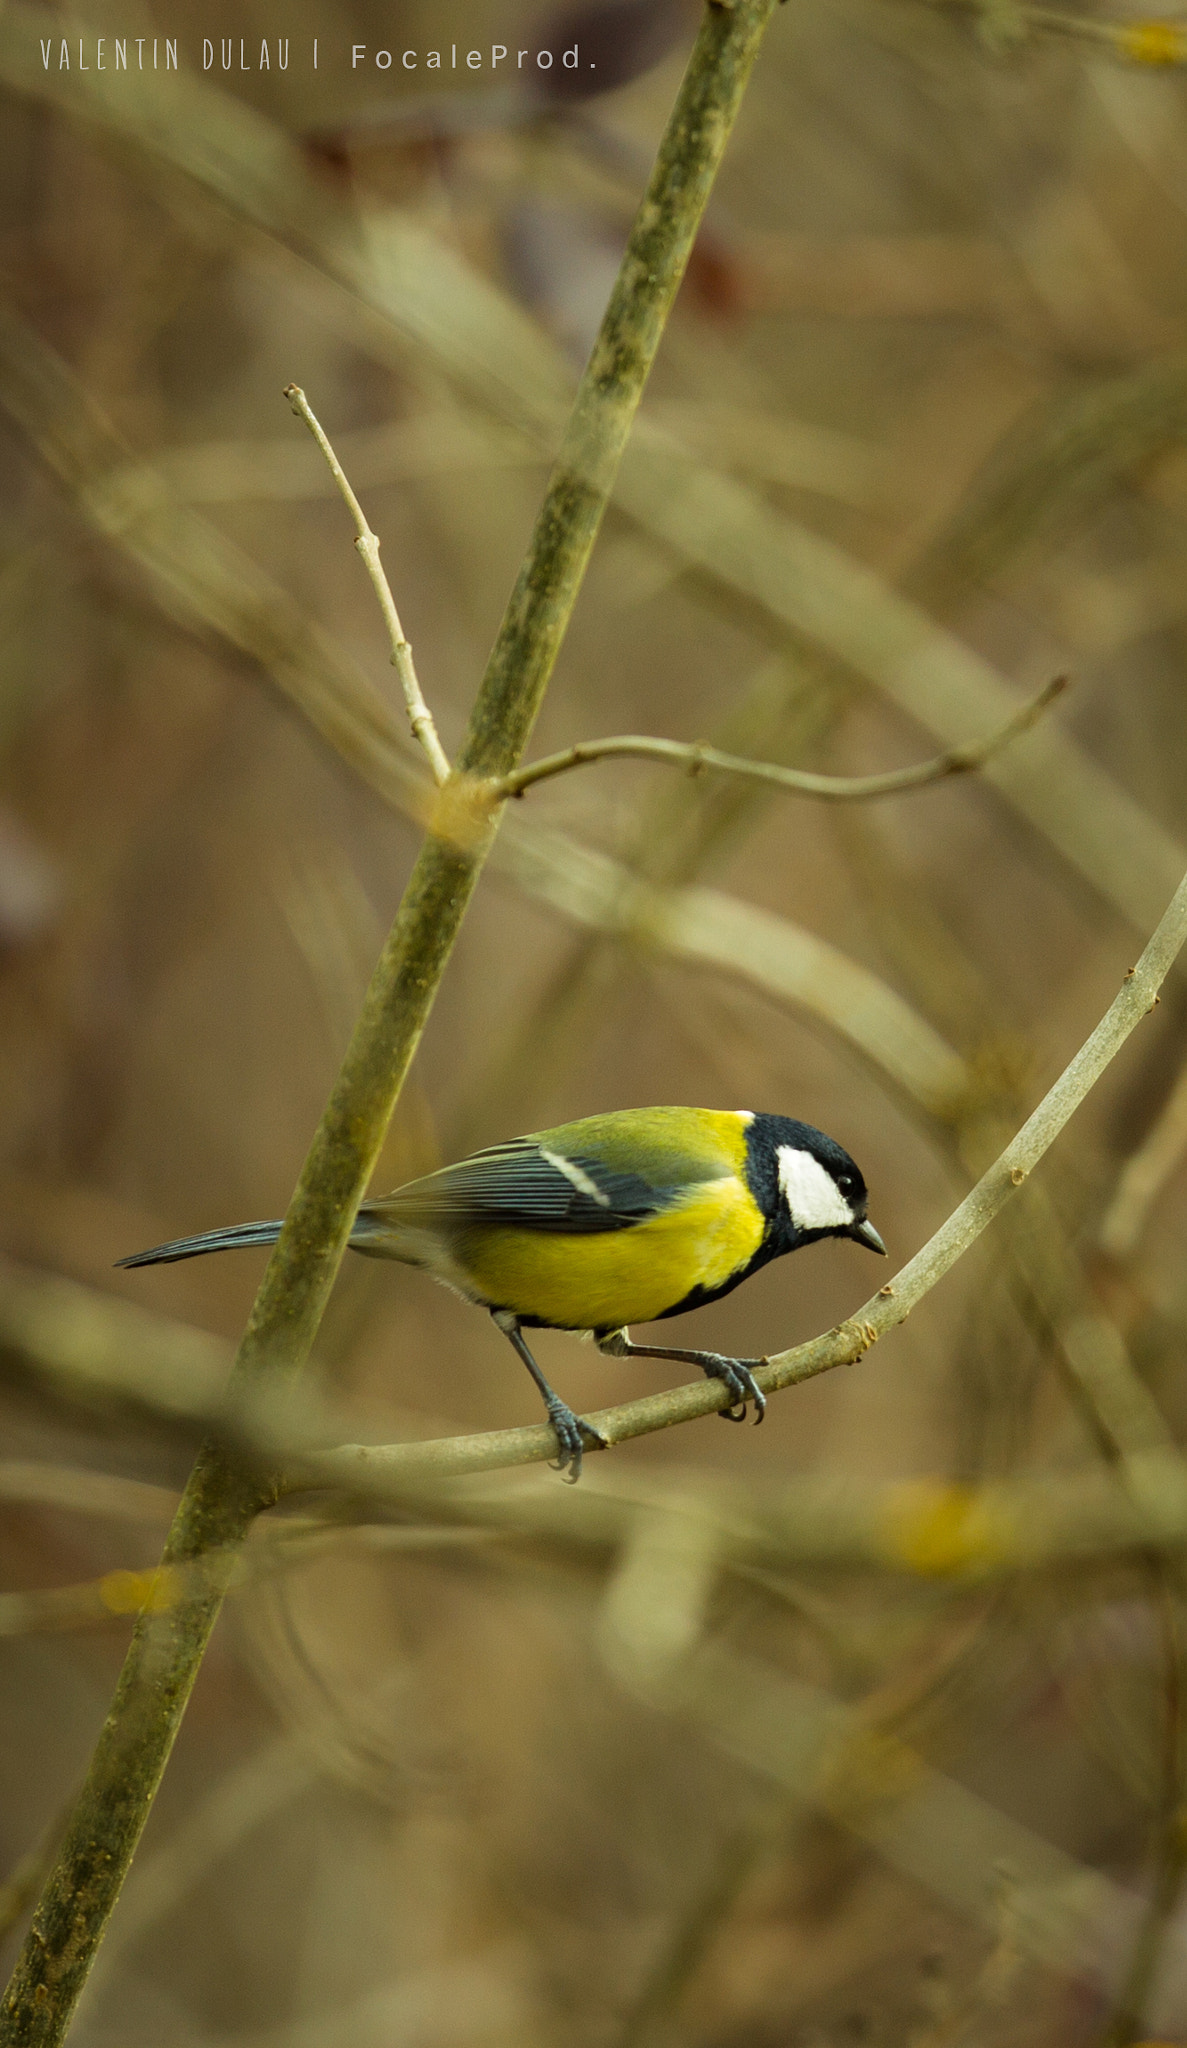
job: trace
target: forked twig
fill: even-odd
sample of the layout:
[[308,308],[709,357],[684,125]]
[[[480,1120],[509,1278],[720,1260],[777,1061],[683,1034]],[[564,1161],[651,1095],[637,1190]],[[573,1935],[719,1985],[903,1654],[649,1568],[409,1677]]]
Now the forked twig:
[[[507,611],[473,705],[460,763],[466,774],[486,781],[507,772],[520,758],[552,673],[650,369],[775,0],[734,0],[704,15]],[[17,2048],[60,2048],[144,1827],[242,1543],[274,1488],[209,1440],[200,1452],[168,1537],[163,1563],[173,1567],[206,1560],[212,1579],[164,1615],[141,1615],[75,1811],[0,2008],[0,2038]],[[432,829],[424,839],[262,1281],[237,1355],[231,1393],[284,1389],[305,1367],[357,1211],[492,839],[493,825],[461,845]],[[362,545],[370,530],[349,493]],[[406,643],[396,618],[393,652]]]

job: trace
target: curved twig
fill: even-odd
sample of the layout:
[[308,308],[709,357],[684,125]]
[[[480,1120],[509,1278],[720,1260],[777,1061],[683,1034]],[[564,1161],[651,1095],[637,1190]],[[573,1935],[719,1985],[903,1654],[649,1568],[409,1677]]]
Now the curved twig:
[[[737,0],[705,13],[508,608],[475,701],[459,765],[466,778],[495,779],[520,759],[560,649],[637,408],[774,1]],[[63,1845],[0,2008],[0,2035],[11,2048],[60,2048],[152,1804],[242,1541],[272,1489],[211,1443],[199,1455],[166,1544],[166,1565],[209,1561],[211,1583],[164,1616],[142,1615]],[[231,1391],[281,1387],[298,1376],[308,1357],[361,1197],[373,1170],[396,1100],[494,835],[493,821],[475,830],[464,848],[432,828],[423,843],[267,1268],[237,1356]]]
[[826,802],[867,801],[911,791],[958,774],[972,772],[1033,726],[1052,702],[1069,686],[1070,676],[1060,675],[1047,684],[1034,698],[1000,728],[982,740],[951,748],[923,763],[898,770],[862,777],[835,777],[735,756],[705,745],[639,735],[624,735],[582,742],[509,773],[492,784],[492,795],[501,798],[521,798],[529,787],[592,761],[616,757],[657,759],[686,769],[692,776],[708,771],[728,773],[768,782],[784,790]]
[[[394,1493],[421,1482],[548,1461],[557,1454],[554,1433],[547,1423],[510,1430],[383,1446],[349,1444],[325,1448],[327,1416],[291,1390],[238,1383],[225,1395],[213,1380],[204,1350],[213,1340],[201,1339],[189,1372],[171,1372],[167,1388],[158,1385],[150,1357],[134,1358],[130,1385],[126,1337],[119,1345],[119,1389],[185,1427],[213,1428],[221,1438],[269,1464],[287,1466],[284,1492],[327,1486],[358,1495]],[[1136,967],[1130,970],[1104,1017],[1009,1145],[922,1250],[845,1325],[770,1359],[756,1376],[767,1393],[854,1360],[905,1318],[980,1235],[1043,1156],[1126,1039],[1153,1007],[1161,984],[1187,937],[1187,882],[1185,877]],[[596,1413],[590,1418],[609,1443],[620,1442],[714,1412],[728,1402],[728,1392],[719,1382],[703,1380]],[[51,1378],[90,1391],[113,1384],[112,1357],[61,1360],[59,1343],[20,1313],[21,1293],[16,1289],[16,1330],[2,1332],[14,1348],[42,1359],[48,1347],[53,1356]],[[37,1285],[38,1302],[52,1310],[54,1297],[68,1282]],[[116,1312],[121,1333],[132,1312],[120,1303]]]

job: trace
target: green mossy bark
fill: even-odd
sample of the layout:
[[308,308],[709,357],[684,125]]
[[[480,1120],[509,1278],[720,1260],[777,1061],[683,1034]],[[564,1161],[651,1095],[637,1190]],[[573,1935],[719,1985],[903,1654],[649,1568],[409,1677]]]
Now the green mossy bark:
[[[737,0],[708,6],[529,545],[476,701],[453,785],[446,785],[437,825],[424,842],[251,1314],[234,1369],[239,1380],[298,1373],[308,1357],[349,1233],[495,828],[490,814],[466,804],[465,779],[506,774],[516,765],[535,721],[593,545],[616,469],[774,0]],[[48,2048],[63,2040],[155,1795],[241,1543],[269,1493],[214,1446],[199,1455],[168,1540],[164,1561],[207,1560],[198,1591],[187,1590],[168,1611],[141,1616],[79,1802],[3,2001],[0,2038],[6,2048]]]

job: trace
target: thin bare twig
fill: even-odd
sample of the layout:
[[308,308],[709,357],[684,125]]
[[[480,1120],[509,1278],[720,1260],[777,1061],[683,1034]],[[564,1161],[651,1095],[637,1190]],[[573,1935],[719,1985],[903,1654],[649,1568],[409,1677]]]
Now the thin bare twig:
[[[521,758],[559,653],[651,366],[775,0],[735,0],[706,10],[521,569],[473,707],[460,762],[461,774],[479,781],[498,778]],[[163,1616],[141,1616],[69,1830],[4,1998],[0,2030],[10,2048],[60,2048],[151,1807],[242,1542],[273,1489],[211,1442],[199,1455],[165,1548],[166,1565],[207,1560],[213,1583]],[[237,1357],[231,1390],[284,1389],[305,1367],[357,1210],[494,834],[493,819],[460,840],[435,822],[424,840],[263,1279]]]
[[952,748],[927,761],[904,769],[862,777],[836,777],[738,757],[709,746],[640,735],[625,735],[581,742],[502,777],[492,787],[498,797],[522,797],[528,787],[593,761],[613,757],[649,758],[684,767],[692,775],[711,770],[749,777],[825,802],[867,801],[911,791],[954,775],[974,771],[1034,725],[1049,705],[1067,688],[1070,678],[1064,674],[1050,681],[1028,704],[985,739]]
[[380,545],[324,431],[300,387],[293,383],[284,388],[294,414],[303,419],[322,453],[356,526],[356,545],[376,593],[388,633],[392,660],[401,686],[411,730],[428,757],[436,783],[442,786],[452,772],[418,681],[411,647],[405,636],[390,586],[380,561]]
[[[350,331],[379,361],[405,369],[409,352],[430,362],[467,401],[553,449],[571,382],[562,358],[527,316],[408,215],[385,214],[380,263],[346,202],[334,200],[295,142],[246,106],[228,102],[219,109],[218,149],[211,148],[209,95],[200,78],[173,77],[168,122],[158,119],[152,102],[102,73],[44,71],[38,46],[57,18],[20,0],[11,0],[0,16],[0,75],[7,87],[112,136],[147,176],[180,170],[209,203],[259,230],[274,262],[284,247],[316,266],[349,311]],[[963,741],[974,726],[1006,715],[1008,691],[991,665],[836,545],[783,516],[746,486],[691,459],[670,434],[643,418],[618,480],[617,499],[630,518],[683,563],[845,669],[868,680],[945,742]],[[254,570],[247,605],[228,603],[227,571],[248,569],[223,535],[175,506],[132,518],[89,473],[83,503],[88,518],[146,564],[157,586],[251,649],[327,734],[374,775],[376,740],[387,755],[389,736],[358,731],[358,718],[326,690],[342,657]],[[1008,801],[1137,929],[1148,929],[1183,871],[1182,849],[1053,722],[1031,745],[988,765],[987,774]],[[93,404],[68,432],[59,417],[61,365],[47,387],[46,352],[23,322],[0,318],[0,396],[77,496],[101,427]],[[1124,404],[1123,434],[1135,409],[1158,420],[1138,436],[1144,447],[1163,445],[1183,368],[1178,357],[1151,370],[1154,385]],[[1087,479],[1116,476],[1117,421],[1089,436],[1094,461],[1073,465],[1095,503],[1106,486]],[[1065,460],[1040,465],[1028,488],[1041,494],[1068,472]],[[128,452],[120,448],[111,475],[123,470]],[[293,663],[294,627],[304,660]],[[208,585],[194,573],[194,546]]]
[[[1187,938],[1187,880],[1185,876],[1136,966],[1128,971],[1108,1011],[1017,1134],[928,1243],[848,1321],[834,1330],[768,1360],[755,1375],[766,1394],[858,1359],[880,1338],[898,1325],[965,1253],[1037,1165],[1128,1037],[1153,1007],[1162,983]],[[290,1485],[367,1485],[365,1474],[443,1476],[532,1462],[555,1455],[555,1436],[549,1424],[485,1436],[379,1447],[353,1445],[315,1459],[290,1476]],[[724,1386],[706,1381],[673,1389],[589,1418],[610,1444],[718,1410],[727,1403]]]
[[[140,1375],[140,1405],[191,1437],[211,1434],[262,1466],[286,1465],[288,1494],[327,1489],[338,1497],[296,1523],[287,1513],[276,1534],[286,1552],[306,1556],[366,1519],[373,1507],[411,1519],[394,1535],[385,1521],[364,1537],[368,1543],[441,1542],[446,1527],[487,1530],[560,1544],[583,1554],[620,1543],[635,1516],[692,1497],[721,1525],[724,1561],[741,1571],[827,1565],[905,1573],[960,1587],[1093,1560],[1187,1550],[1187,1470],[1177,1453],[1148,1452],[1129,1458],[1122,1485],[1115,1469],[967,1487],[938,1478],[883,1485],[807,1476],[766,1488],[753,1476],[735,1487],[701,1474],[671,1480],[605,1459],[592,1466],[576,1496],[517,1477],[457,1490],[438,1482],[534,1464],[556,1454],[547,1423],[467,1437],[417,1439],[371,1447],[345,1441],[355,1418],[312,1400],[308,1389],[277,1390],[274,1401],[243,1392],[233,1400],[191,1374],[156,1376]],[[715,1383],[698,1382],[597,1413],[590,1418],[620,1442],[708,1412],[725,1397]],[[106,1361],[58,1363],[39,1339],[32,1382],[92,1408]],[[784,1369],[817,1362],[821,1344],[858,1335],[851,1325],[778,1360]],[[0,1343],[6,1364],[30,1342],[28,1333],[14,1337],[0,1313]],[[3,1265],[3,1305],[33,1277]],[[56,1467],[49,1483],[26,1497],[57,1501]],[[127,1376],[110,1385],[123,1398],[131,1391]],[[72,1289],[81,1312],[87,1291],[70,1282]],[[102,1475],[79,1475],[102,1487]]]
[[[1136,966],[1130,970],[1108,1011],[1020,1131],[926,1246],[845,1325],[769,1360],[757,1377],[767,1393],[855,1360],[906,1316],[967,1250],[1038,1163],[1127,1038],[1154,1005],[1160,986],[1187,937],[1187,881],[1185,877]],[[542,1461],[556,1456],[555,1434],[549,1424],[520,1429],[379,1447],[356,1445],[289,1457],[289,1488],[329,1485],[364,1494],[407,1483]],[[592,1417],[607,1442],[617,1442],[716,1411],[729,1400],[723,1384],[703,1379]],[[224,1411],[224,1431],[240,1443],[257,1434],[260,1396],[273,1390],[236,1385]],[[282,1455],[271,1398],[265,1402],[263,1436]],[[167,1391],[172,1413],[183,1411],[176,1384]],[[202,1370],[203,1396],[197,1407],[209,1415],[206,1370]],[[93,1385],[97,1377],[89,1360],[83,1375]]]

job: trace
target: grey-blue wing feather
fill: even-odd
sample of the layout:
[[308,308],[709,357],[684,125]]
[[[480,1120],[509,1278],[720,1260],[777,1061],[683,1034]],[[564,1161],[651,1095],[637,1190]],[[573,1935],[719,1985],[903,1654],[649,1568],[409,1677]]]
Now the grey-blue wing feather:
[[676,1190],[655,1189],[643,1176],[612,1170],[594,1158],[579,1155],[567,1160],[568,1173],[534,1141],[518,1140],[492,1147],[363,1206],[359,1216],[391,1219],[429,1227],[471,1221],[517,1228],[578,1234],[619,1230],[644,1220],[669,1205]]

